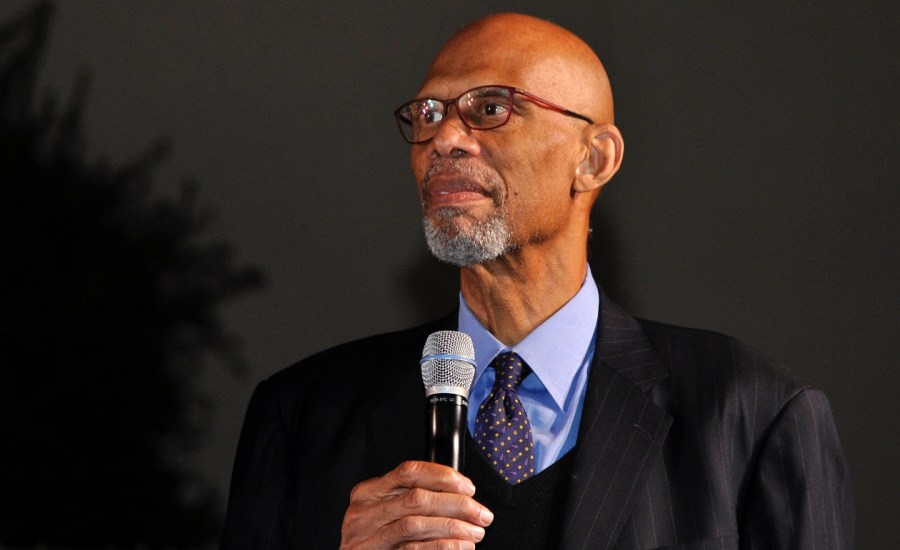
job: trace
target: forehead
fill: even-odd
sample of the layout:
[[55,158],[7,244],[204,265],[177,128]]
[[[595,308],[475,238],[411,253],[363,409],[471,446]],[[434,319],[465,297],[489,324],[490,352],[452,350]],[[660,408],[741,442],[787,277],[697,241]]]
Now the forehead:
[[597,120],[613,122],[611,89],[602,64],[590,47],[582,40],[567,30],[546,21],[518,14],[500,14],[482,19],[460,30],[445,43],[432,64],[416,97],[453,98],[470,89],[483,85],[496,84],[518,87],[539,97],[585,114]]
[[546,63],[531,56],[509,56],[500,51],[480,49],[458,49],[448,52],[442,52],[431,67],[417,95],[444,98],[455,97],[468,90],[482,85],[497,84],[518,87],[537,94],[551,92],[553,82],[543,76],[547,73]]

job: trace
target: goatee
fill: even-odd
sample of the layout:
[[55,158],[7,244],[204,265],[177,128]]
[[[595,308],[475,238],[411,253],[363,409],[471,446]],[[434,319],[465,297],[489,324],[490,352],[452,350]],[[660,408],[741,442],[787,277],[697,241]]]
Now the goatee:
[[469,267],[499,258],[510,250],[510,235],[505,208],[497,209],[487,217],[476,221],[466,228],[461,227],[463,212],[454,208],[441,208],[435,214],[440,220],[436,223],[427,216],[422,219],[426,240],[432,254],[440,260],[459,267]]

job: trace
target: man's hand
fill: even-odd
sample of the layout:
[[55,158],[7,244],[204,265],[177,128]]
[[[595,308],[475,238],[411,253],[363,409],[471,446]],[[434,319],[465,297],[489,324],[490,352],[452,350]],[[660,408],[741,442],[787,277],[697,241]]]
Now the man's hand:
[[419,549],[471,549],[484,537],[484,529],[493,519],[493,513],[472,498],[476,490],[471,481],[451,468],[428,462],[411,461],[403,463],[384,476],[367,480],[356,485],[351,492],[350,503],[343,520],[341,550],[360,549],[392,549],[396,548]]

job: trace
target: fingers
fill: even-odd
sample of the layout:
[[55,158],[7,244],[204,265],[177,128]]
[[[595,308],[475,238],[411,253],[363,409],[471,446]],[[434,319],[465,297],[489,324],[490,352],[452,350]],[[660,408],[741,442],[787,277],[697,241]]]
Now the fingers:
[[[401,540],[417,540],[414,534],[419,533],[419,539],[440,536],[442,532],[455,537],[469,539],[474,536],[483,537],[483,529],[493,520],[493,516],[489,510],[470,497],[452,493],[442,493],[419,488],[414,488],[383,498],[366,501],[352,501],[345,515],[344,524],[349,527],[365,529],[372,524],[373,516],[377,516],[378,522],[382,528],[390,525]],[[468,526],[479,527],[476,531],[469,530]]]
[[474,542],[469,541],[447,540],[435,540],[437,541],[416,542],[412,542],[399,547],[405,550],[474,550],[476,547]]
[[471,548],[484,537],[484,529],[493,519],[493,513],[472,498],[476,489],[470,480],[449,467],[426,462],[405,462],[385,475],[359,483],[351,492],[350,504],[345,514],[342,530],[342,548]]
[[358,484],[351,493],[351,505],[355,503],[371,506],[376,506],[387,522],[406,516],[432,516],[459,519],[482,527],[488,525],[493,518],[489,510],[471,498],[475,491],[475,487],[469,479],[451,468],[433,463],[410,461],[402,464],[384,476]]
[[393,522],[386,525],[372,536],[367,542],[371,544],[371,548],[393,548],[397,546],[415,548],[419,547],[412,542],[441,542],[434,547],[441,548],[453,548],[459,546],[459,543],[469,543],[473,545],[484,537],[484,528],[455,519],[420,516],[405,516]]
[[435,491],[464,494],[471,497],[475,492],[475,486],[470,480],[452,468],[434,463],[418,461],[406,461],[384,476],[373,479],[374,483],[363,482],[356,486],[351,496],[359,490],[358,496],[364,499],[376,494],[389,494],[399,491],[404,491],[414,488],[422,488]]

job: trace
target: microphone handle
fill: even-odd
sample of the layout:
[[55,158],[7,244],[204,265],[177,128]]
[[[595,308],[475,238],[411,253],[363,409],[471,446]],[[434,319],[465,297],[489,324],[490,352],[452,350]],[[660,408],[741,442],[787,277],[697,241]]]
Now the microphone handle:
[[449,394],[436,394],[426,397],[427,433],[428,448],[427,455],[429,461],[449,466],[460,472],[464,465],[465,436],[467,420],[467,399],[461,395]]

